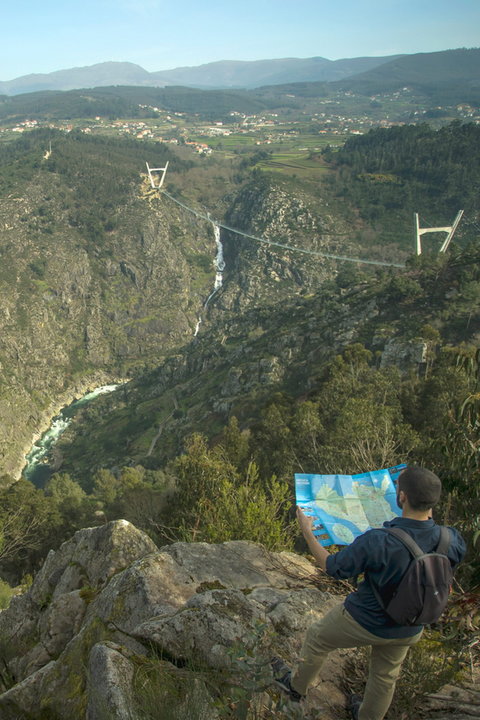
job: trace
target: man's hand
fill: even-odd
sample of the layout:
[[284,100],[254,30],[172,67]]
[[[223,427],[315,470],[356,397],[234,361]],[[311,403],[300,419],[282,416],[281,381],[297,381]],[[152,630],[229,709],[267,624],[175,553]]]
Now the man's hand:
[[320,567],[324,570],[326,569],[326,560],[330,553],[323,547],[318,542],[313,533],[313,519],[305,514],[297,505],[296,513],[297,519],[302,533],[312,554]]
[[313,518],[306,515],[298,505],[296,509],[296,514],[297,518],[302,534],[308,533],[309,531],[313,533]]

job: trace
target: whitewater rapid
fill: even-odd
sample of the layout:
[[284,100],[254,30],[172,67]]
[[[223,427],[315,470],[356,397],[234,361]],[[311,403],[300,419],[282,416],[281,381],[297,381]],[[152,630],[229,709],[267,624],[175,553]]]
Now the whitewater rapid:
[[54,417],[49,428],[34,444],[29,452],[25,457],[26,463],[22,471],[22,476],[36,484],[35,474],[39,468],[44,471],[39,473],[40,477],[38,480],[40,481],[52,472],[51,467],[44,463],[46,457],[59,438],[71,424],[74,416],[79,409],[98,396],[104,394],[112,392],[120,386],[120,384],[110,384],[101,386],[89,392],[62,409],[58,415]]

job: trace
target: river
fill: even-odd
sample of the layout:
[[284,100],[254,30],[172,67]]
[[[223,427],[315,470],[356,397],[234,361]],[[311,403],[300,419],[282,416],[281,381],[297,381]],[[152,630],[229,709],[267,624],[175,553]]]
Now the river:
[[49,453],[58,439],[69,426],[77,412],[83,407],[100,395],[114,391],[120,384],[102,385],[89,392],[62,409],[53,419],[50,426],[34,444],[29,452],[25,455],[26,463],[22,472],[23,477],[39,487],[43,487],[55,471],[53,467],[46,462]]

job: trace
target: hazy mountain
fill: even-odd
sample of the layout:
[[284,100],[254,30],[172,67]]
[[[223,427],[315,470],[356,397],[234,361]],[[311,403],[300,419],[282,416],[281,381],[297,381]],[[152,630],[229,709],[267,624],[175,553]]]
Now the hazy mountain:
[[268,84],[279,84],[289,82],[333,81],[354,74],[366,71],[392,59],[392,57],[372,57],[345,59],[333,61],[320,57],[303,59],[289,58],[272,60],[250,61],[223,61],[210,63],[194,67],[184,67],[151,74],[157,81],[166,84],[192,85],[199,87],[220,87],[253,88]]
[[[462,92],[462,96],[470,88],[477,97],[480,89],[480,48],[460,49],[431,53],[423,53],[398,57],[347,80],[341,80],[336,83],[339,87],[344,87],[362,93],[391,92],[406,86],[430,95],[434,93],[456,90]],[[468,101],[467,97],[462,97],[463,101]]]
[[314,83],[329,83],[361,93],[389,92],[407,86],[430,95],[440,92],[451,95],[453,101],[469,102],[464,90],[470,90],[474,102],[480,88],[480,49],[457,49],[432,53],[344,59],[333,61],[320,57],[303,59],[293,58],[253,61],[218,61],[194,67],[183,67],[157,72],[148,72],[138,65],[126,62],[107,62],[85,67],[68,69],[46,74],[33,74],[0,83],[0,94],[11,96],[41,91],[62,91],[86,88],[114,86],[161,87],[177,85],[203,89],[241,88],[250,89],[270,86],[274,89],[300,83],[305,86],[303,94],[310,96],[315,94]]
[[209,88],[225,88],[232,87],[253,88],[263,85],[307,81],[331,81],[368,70],[399,56],[388,57],[369,57],[346,59],[334,61],[319,57],[304,59],[289,58],[272,60],[250,61],[222,61],[205,64],[197,67],[185,67],[150,73],[138,65],[126,62],[107,62],[85,67],[62,70],[46,74],[31,74],[0,83],[0,94],[12,95],[45,90],[65,90],[116,85],[156,86],[181,85]]
[[106,62],[84,67],[62,70],[46,74],[30,74],[5,82],[0,82],[0,92],[9,95],[49,90],[67,90],[99,86],[118,85],[148,85],[152,84],[149,73],[138,65],[126,62]]

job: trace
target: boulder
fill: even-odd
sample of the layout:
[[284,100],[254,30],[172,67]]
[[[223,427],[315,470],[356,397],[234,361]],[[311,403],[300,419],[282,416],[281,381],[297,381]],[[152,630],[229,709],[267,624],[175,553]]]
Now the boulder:
[[120,520],[98,527],[80,530],[56,552],[51,551],[28,593],[13,598],[9,609],[0,614],[0,636],[5,654],[8,658],[10,673],[16,681],[21,681],[59,655],[80,630],[88,607],[92,600],[108,583],[109,579],[141,557],[157,549],[153,542],[142,532],[126,521]]
[[191,661],[219,669],[228,668],[231,664],[229,652],[236,644],[241,644],[247,652],[254,650],[258,627],[269,622],[263,607],[238,590],[212,590],[192,597],[181,610],[153,618],[139,626],[134,632],[134,636],[148,643],[153,643],[178,661]]
[[[0,697],[0,718],[8,720],[24,717],[34,720],[46,718],[100,720],[107,718],[135,720],[140,697],[136,677],[141,668],[153,670],[148,677],[151,704],[174,696],[178,718],[187,717],[195,707],[195,717],[208,719],[218,716],[211,690],[229,667],[236,679],[247,671],[247,685],[257,673],[257,655],[261,663],[262,690],[272,683],[269,660],[272,647],[287,649],[290,657],[298,653],[306,626],[339,600],[317,589],[317,571],[307,560],[292,553],[274,553],[248,541],[235,541],[214,545],[203,543],[178,543],[158,549],[147,536],[125,521],[114,521],[103,526],[81,530],[47,558],[28,593],[13,600],[11,607],[0,614],[0,654],[12,684]],[[265,701],[260,691],[258,702]]]

